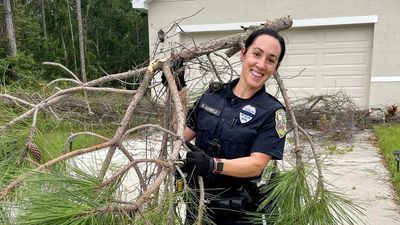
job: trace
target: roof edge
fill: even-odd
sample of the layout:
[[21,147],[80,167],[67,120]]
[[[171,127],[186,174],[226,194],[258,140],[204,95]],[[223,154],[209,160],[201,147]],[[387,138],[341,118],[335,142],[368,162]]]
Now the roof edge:
[[[365,16],[340,17],[322,18],[298,19],[293,20],[293,28],[300,27],[307,27],[322,26],[339,25],[362,24],[369,24],[378,22],[378,15],[369,15]],[[183,25],[179,25],[181,26],[177,28],[177,32],[185,32],[190,33],[201,32],[224,31],[238,31],[243,30],[241,26],[247,27],[248,26],[255,26],[264,23],[260,21],[258,22],[253,22],[231,23],[209,24]]]
[[146,13],[148,12],[148,4],[153,0],[131,0],[132,8]]

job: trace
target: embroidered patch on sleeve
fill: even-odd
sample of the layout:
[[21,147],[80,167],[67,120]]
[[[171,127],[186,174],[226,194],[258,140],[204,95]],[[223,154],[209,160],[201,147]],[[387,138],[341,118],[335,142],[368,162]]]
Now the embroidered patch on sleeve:
[[276,131],[279,137],[281,138],[285,136],[286,132],[286,122],[287,124],[286,116],[286,112],[282,109],[280,109],[276,111],[275,116],[275,124]]

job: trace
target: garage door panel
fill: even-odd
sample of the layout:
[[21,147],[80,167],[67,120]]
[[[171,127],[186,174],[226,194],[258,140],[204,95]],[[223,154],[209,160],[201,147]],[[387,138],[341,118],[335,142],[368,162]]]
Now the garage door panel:
[[365,77],[365,73],[367,73],[368,72],[365,67],[362,68],[366,70],[362,70],[356,66],[352,66],[345,69],[337,70],[333,70],[330,68],[325,68],[319,71],[319,75],[320,73],[321,77],[332,76],[360,76]]
[[288,88],[288,93],[291,99],[294,100],[302,98],[307,98],[311,96],[313,96],[320,95],[321,93],[320,91],[315,89],[316,88],[290,88],[289,90]]
[[315,67],[310,67],[298,66],[296,67],[292,67],[283,69],[279,69],[279,72],[282,77],[286,77],[301,76],[314,76],[318,73],[321,72]]
[[323,65],[331,66],[340,65],[363,65],[365,66],[368,60],[367,59],[368,54],[365,52],[360,52],[356,53],[356,52],[351,53],[347,53],[343,52],[344,53],[324,53],[323,56]]
[[300,76],[302,77],[298,77],[287,79],[285,79],[283,78],[284,81],[286,86],[290,87],[294,87],[305,88],[315,89],[317,84],[316,77],[308,77]]
[[323,88],[321,89],[322,93],[329,94],[341,92],[345,93],[353,98],[364,98],[364,97],[366,93],[365,89],[361,87],[349,87],[351,88],[345,87],[336,87],[332,88]]
[[296,66],[311,67],[315,67],[317,60],[317,56],[314,52],[314,54],[297,54],[291,53],[293,54],[288,55],[286,60],[284,61],[282,65],[283,65],[286,67]]
[[[305,28],[299,29],[297,34],[296,28],[291,30],[285,34],[289,40],[287,50],[288,60],[283,63],[281,69],[281,73],[283,77],[289,77],[294,76],[299,73],[301,69],[305,69],[301,75],[292,80],[286,79],[285,83],[291,96],[295,98],[307,97],[311,95],[326,94],[331,94],[339,91],[343,91],[349,95],[355,102],[361,106],[368,106],[369,91],[371,55],[373,32],[373,27],[370,25],[353,25],[349,26],[337,26],[327,27]],[[309,84],[315,85],[313,89]],[[310,43],[315,40],[315,44]]]
[[292,36],[289,38],[285,35],[282,36],[286,37],[286,43],[292,46],[301,45],[301,46],[308,45],[313,45],[315,46],[318,40],[318,34],[313,32],[309,32],[306,30],[299,30],[296,32],[296,36]]
[[363,43],[368,43],[369,41],[369,31],[361,28],[345,29],[347,28],[340,28],[338,29],[326,30],[323,35],[324,37],[323,41],[326,43],[335,43],[333,44],[342,43],[347,43],[352,42],[352,44]]
[[323,77],[323,83],[322,87],[324,88],[328,87],[332,88],[339,87],[346,87],[351,88],[355,87],[362,88],[365,86],[365,80],[363,76],[331,76],[329,77]]

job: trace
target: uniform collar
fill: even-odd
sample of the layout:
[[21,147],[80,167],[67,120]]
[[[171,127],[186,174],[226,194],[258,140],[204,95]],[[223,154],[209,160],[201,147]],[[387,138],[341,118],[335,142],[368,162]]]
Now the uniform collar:
[[[236,86],[239,81],[239,78],[236,79],[228,83],[225,89],[223,94],[224,98],[228,99],[232,98],[236,98],[241,99],[236,96],[235,96],[233,92],[233,88]],[[256,92],[251,98],[252,98],[264,92],[265,92],[265,85],[263,85],[261,89]],[[243,100],[245,100],[244,98]]]

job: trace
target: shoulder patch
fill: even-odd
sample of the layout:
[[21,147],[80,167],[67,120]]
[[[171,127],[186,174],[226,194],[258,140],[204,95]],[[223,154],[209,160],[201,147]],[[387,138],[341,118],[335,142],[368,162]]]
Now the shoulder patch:
[[284,109],[280,109],[275,112],[275,128],[277,133],[280,138],[284,137],[286,133],[286,123],[287,125],[286,113]]

